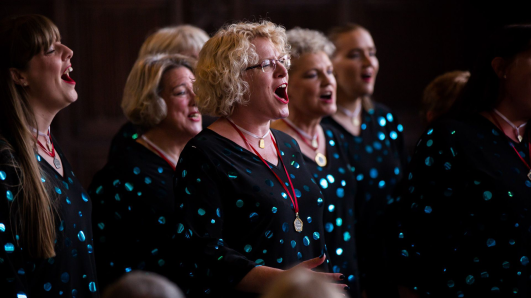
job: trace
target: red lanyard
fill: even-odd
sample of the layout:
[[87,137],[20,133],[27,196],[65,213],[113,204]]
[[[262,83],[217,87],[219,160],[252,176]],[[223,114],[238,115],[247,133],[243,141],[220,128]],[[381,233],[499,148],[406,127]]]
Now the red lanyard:
[[245,142],[255,153],[268,168],[275,176],[286,192],[291,200],[295,210],[297,218],[299,211],[298,204],[293,185],[287,170],[283,161],[279,150],[277,144],[273,138],[272,133],[270,136],[278,155],[287,177],[291,188],[293,193],[293,197],[290,193],[285,184],[282,180],[271,168],[256,149],[249,143],[241,131],[230,121],[228,121],[234,128]]
[[56,153],[55,154],[55,149],[52,141],[51,140],[50,132],[48,130],[48,137],[50,141],[51,146],[51,150],[49,150],[39,141],[38,136],[38,134],[35,138],[37,142],[37,143],[42,150],[48,155],[53,158],[55,157]]
[[154,151],[170,165],[174,172],[176,169],[176,165],[169,161],[169,160],[165,155],[164,153],[163,153],[159,150],[150,144],[146,142],[147,145],[151,147]]
[[[312,146],[312,144],[308,142],[307,138],[302,135],[298,130],[298,129],[293,126],[289,123],[283,119],[281,119],[284,123],[294,131],[299,137],[299,138],[303,140],[303,142],[315,151],[319,150],[318,149],[318,145],[316,147]],[[319,144],[319,137],[317,133],[317,139],[316,137],[317,144]]]
[[[520,159],[530,171],[531,174],[531,167],[520,154],[511,141],[512,141],[505,133],[502,128],[500,124],[494,115],[491,112],[491,117],[493,118],[495,122],[498,127],[510,141],[509,143],[516,153]],[[531,161],[531,138],[528,133],[528,143],[529,155]]]

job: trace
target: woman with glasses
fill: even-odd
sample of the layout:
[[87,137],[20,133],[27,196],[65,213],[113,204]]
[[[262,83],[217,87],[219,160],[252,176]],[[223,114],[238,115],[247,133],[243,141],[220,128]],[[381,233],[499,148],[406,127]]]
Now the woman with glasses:
[[[267,21],[259,23],[239,23],[222,28],[205,45],[200,53],[196,73],[195,92],[200,111],[221,118],[188,142],[179,159],[174,182],[176,202],[182,212],[178,220],[177,231],[182,237],[182,246],[187,248],[186,259],[195,263],[198,269],[206,271],[206,277],[198,273],[197,278],[200,291],[215,297],[254,297],[265,290],[279,273],[294,266],[309,270],[318,266],[320,271],[328,271],[325,254],[323,211],[324,206],[321,192],[305,166],[304,158],[296,141],[286,134],[270,129],[270,120],[288,117],[287,72],[290,64],[285,29]],[[343,278],[340,273],[315,273],[336,281]]]

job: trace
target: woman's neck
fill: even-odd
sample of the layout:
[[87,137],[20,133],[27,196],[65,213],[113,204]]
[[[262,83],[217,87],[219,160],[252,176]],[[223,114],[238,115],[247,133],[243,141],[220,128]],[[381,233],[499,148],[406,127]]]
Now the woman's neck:
[[257,117],[252,113],[247,112],[243,109],[236,107],[233,112],[231,116],[229,117],[233,123],[242,128],[250,132],[259,136],[263,136],[269,131],[270,127],[270,120]]
[[[354,111],[358,103],[361,103],[362,97],[363,96],[349,96],[343,92],[338,88],[337,103],[337,105],[347,109],[351,111]],[[338,108],[338,113],[340,112]]]
[[314,118],[309,117],[305,115],[303,115],[292,110],[289,115],[287,119],[289,121],[297,128],[301,130],[307,134],[311,136],[315,136],[318,131],[318,127],[321,121],[322,117]]
[[[153,143],[172,158],[177,161],[180,155],[186,144],[191,138],[189,137],[184,138],[182,134],[157,126],[149,130],[143,134],[147,139]],[[151,150],[148,145],[147,147]]]
[[507,103],[507,100],[505,100],[501,102],[500,103],[495,109],[504,116],[513,124],[516,126],[519,126],[523,124],[528,122],[530,120],[529,116],[524,116],[521,109],[515,108],[511,105]]

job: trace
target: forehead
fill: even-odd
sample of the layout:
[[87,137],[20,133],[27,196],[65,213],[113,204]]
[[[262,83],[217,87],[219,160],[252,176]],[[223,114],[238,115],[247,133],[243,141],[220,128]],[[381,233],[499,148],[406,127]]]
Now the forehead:
[[168,83],[171,85],[180,85],[180,84],[188,82],[194,79],[194,75],[193,74],[188,68],[183,66],[179,66],[179,67],[174,68],[167,71],[165,73],[163,76],[162,80],[164,83]]
[[350,50],[354,48],[358,48],[362,49],[373,48],[375,47],[372,37],[369,32],[363,29],[357,29],[352,31],[344,33],[338,36],[336,43],[336,48],[339,50]]
[[332,64],[327,54],[322,51],[315,53],[307,53],[302,55],[298,58],[292,60],[294,69],[306,70],[316,68],[326,68],[331,66]]
[[261,58],[277,58],[280,54],[280,53],[269,39],[261,37],[259,37],[254,39],[250,42],[254,45],[257,55]]

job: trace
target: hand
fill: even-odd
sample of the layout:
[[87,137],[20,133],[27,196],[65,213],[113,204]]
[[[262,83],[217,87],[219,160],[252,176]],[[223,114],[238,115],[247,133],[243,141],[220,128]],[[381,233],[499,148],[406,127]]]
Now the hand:
[[[342,282],[345,278],[344,274],[338,273],[333,273],[315,272],[311,270],[315,268],[322,264],[326,259],[326,255],[324,254],[320,257],[314,258],[303,262],[286,271],[304,270],[308,270],[314,274],[319,274],[323,278],[327,279],[331,282]],[[337,286],[341,290],[347,290],[350,288],[345,284],[338,284],[334,283],[334,286]]]

